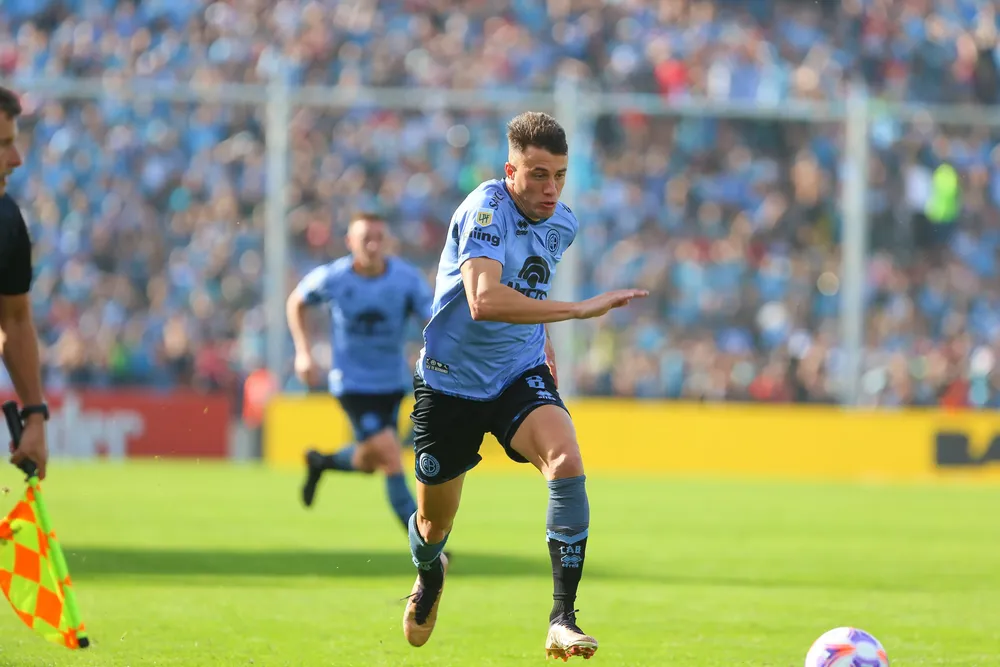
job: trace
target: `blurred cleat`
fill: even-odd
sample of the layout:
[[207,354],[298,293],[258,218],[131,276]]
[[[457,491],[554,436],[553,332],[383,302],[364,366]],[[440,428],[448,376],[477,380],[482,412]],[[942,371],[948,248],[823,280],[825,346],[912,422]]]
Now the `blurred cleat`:
[[307,468],[307,477],[302,489],[302,501],[306,507],[311,507],[313,503],[318,483],[324,471],[324,463],[322,454],[315,450],[308,450],[305,457]]
[[598,647],[597,640],[583,632],[576,623],[576,610],[567,614],[562,614],[551,623],[546,642],[546,657],[561,659],[565,662],[571,657],[582,657],[586,660],[592,658]]
[[417,647],[423,646],[429,639],[435,625],[440,600],[443,589],[444,579],[448,565],[448,558],[443,553],[440,557],[440,570],[436,572],[418,574],[407,602],[403,620],[404,636],[411,645]]

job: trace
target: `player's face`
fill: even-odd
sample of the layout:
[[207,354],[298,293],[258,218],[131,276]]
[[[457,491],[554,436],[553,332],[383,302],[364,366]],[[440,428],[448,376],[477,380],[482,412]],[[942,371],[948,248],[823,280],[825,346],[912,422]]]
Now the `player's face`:
[[533,146],[528,146],[523,153],[514,153],[505,168],[508,179],[512,184],[512,194],[520,208],[532,219],[539,220],[553,216],[564,186],[568,161],[568,157],[564,155],[555,155],[546,150]]
[[0,196],[6,192],[7,179],[14,170],[22,164],[21,156],[15,144],[17,133],[17,121],[4,113],[0,112]]
[[388,241],[388,234],[384,223],[379,221],[357,220],[350,227],[347,238],[348,247],[357,262],[364,266],[374,266],[380,264],[384,259]]

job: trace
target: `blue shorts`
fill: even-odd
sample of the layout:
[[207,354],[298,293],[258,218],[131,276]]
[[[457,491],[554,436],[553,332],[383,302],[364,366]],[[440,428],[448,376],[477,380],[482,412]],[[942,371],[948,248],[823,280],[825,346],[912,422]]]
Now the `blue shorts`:
[[404,394],[400,391],[386,394],[371,394],[345,393],[338,397],[340,403],[351,423],[355,442],[361,443],[389,427],[395,432],[398,427],[398,413]]

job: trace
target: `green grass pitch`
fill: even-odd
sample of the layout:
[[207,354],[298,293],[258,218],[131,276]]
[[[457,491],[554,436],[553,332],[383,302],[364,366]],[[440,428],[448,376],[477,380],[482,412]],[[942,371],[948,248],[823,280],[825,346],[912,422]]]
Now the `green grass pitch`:
[[[315,509],[307,512],[298,502],[299,472],[270,470],[254,465],[176,463],[80,464],[56,461],[44,486],[55,526],[63,542],[93,646],[76,653],[48,644],[20,623],[5,603],[0,610],[0,666],[335,666],[541,665],[551,589],[550,567],[544,542],[545,486],[531,471],[519,469],[509,474],[472,472],[450,548],[455,554],[434,637],[423,649],[410,649],[401,635],[401,613],[414,576],[404,534],[389,511],[380,478],[330,473],[321,484]],[[856,624],[882,639],[895,666],[996,666],[1000,649],[1000,488],[983,485],[877,485],[611,477],[592,472],[588,484],[592,509],[591,543],[579,601],[581,625],[602,644],[591,665],[670,667],[755,666],[800,667],[809,644],[827,628]],[[12,467],[0,476],[11,492],[1,498],[5,514],[24,486]]]

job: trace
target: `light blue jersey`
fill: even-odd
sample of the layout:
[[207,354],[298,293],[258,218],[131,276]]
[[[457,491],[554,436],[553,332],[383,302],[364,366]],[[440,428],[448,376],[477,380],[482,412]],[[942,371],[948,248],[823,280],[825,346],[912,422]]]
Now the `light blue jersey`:
[[516,324],[473,320],[461,277],[461,266],[468,259],[486,257],[503,264],[502,282],[531,298],[546,299],[553,282],[556,265],[576,236],[579,224],[570,209],[560,202],[553,217],[534,223],[519,211],[502,180],[491,180],[482,184],[468,196],[454,214],[447,239],[439,261],[431,319],[424,331],[424,346],[417,364],[417,373],[429,387],[440,392],[476,400],[493,400],[524,372],[544,362],[544,325]]
[[429,318],[432,295],[430,287],[422,274],[416,267],[397,257],[387,258],[385,273],[374,277],[363,276],[354,271],[352,257],[346,256],[311,271],[301,280],[295,290],[308,305],[331,304],[333,362],[329,377],[329,391],[337,397],[345,393],[381,394],[409,390],[405,345],[408,319],[413,314],[423,323]]

